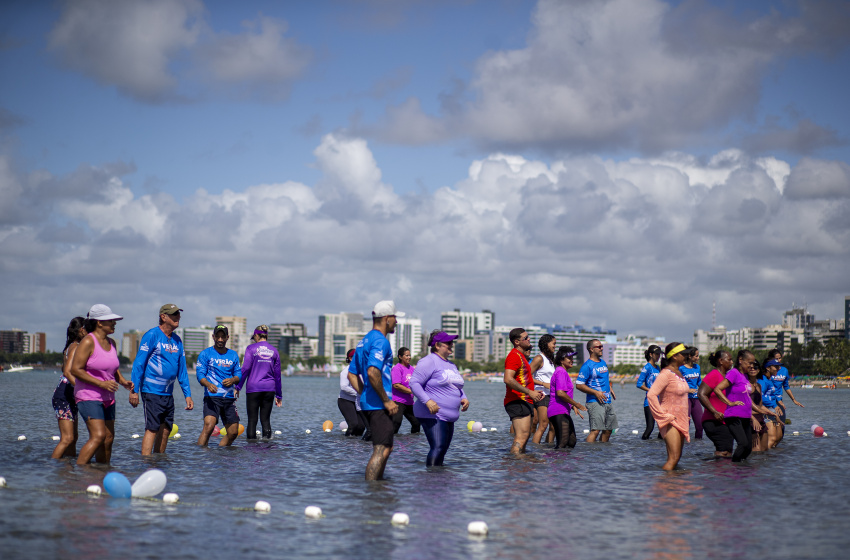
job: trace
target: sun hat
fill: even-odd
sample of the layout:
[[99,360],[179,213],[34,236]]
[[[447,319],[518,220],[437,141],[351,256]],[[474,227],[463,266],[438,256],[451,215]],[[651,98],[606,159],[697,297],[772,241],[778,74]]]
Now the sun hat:
[[87,315],[87,319],[91,319],[100,321],[115,320],[122,320],[123,317],[113,313],[109,307],[103,304],[95,304],[90,309]]

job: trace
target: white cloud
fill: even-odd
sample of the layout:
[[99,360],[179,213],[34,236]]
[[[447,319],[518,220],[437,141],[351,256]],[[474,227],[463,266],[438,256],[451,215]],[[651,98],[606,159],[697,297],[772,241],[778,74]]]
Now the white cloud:
[[203,14],[203,4],[197,0],[144,0],[134,1],[72,0],[67,2],[59,21],[49,35],[49,48],[70,68],[91,76],[102,83],[113,85],[126,94],[148,101],[155,101],[172,93],[178,83],[170,68],[175,56],[194,45],[199,35],[198,17]]
[[[488,52],[477,61],[471,80],[457,93],[443,96],[441,113],[428,116],[416,98],[388,108],[376,130],[365,125],[362,130],[385,140],[416,144],[454,137],[469,138],[490,149],[521,150],[532,147],[558,152],[565,150],[585,152],[603,148],[637,148],[649,154],[704,141],[706,134],[717,133],[735,118],[751,118],[760,99],[762,81],[774,62],[787,56],[815,52],[836,52],[847,45],[850,37],[839,32],[840,22],[850,23],[848,9],[832,6],[802,7],[798,16],[781,16],[775,11],[738,20],[705,2],[684,2],[674,6],[660,0],[540,0],[532,16],[532,29],[523,48]],[[807,151],[842,142],[833,131],[804,119],[791,130],[766,129],[746,139],[747,144],[762,149],[779,147]]]
[[298,77],[311,59],[311,51],[284,35],[288,25],[285,21],[260,15],[256,20],[243,22],[241,33],[216,32],[210,28],[204,4],[198,0],[70,0],[65,3],[59,20],[49,34],[49,49],[69,68],[89,76],[106,85],[113,85],[124,94],[145,102],[158,102],[196,97],[198,87],[204,82],[228,91],[235,89],[240,94],[274,99],[285,98],[288,94],[292,81]]
[[[454,308],[495,310],[501,323],[559,322],[609,326],[623,331],[686,336],[693,328],[707,326],[711,301],[718,300],[721,321],[729,327],[775,323],[791,301],[806,298],[812,308],[839,308],[850,267],[850,229],[847,198],[837,198],[833,187],[805,198],[795,195],[793,179],[782,193],[785,162],[754,160],[735,152],[719,153],[705,164],[683,152],[649,160],[616,161],[582,156],[547,163],[509,154],[496,154],[470,163],[468,176],[433,193],[401,196],[382,180],[380,168],[364,139],[326,135],[314,152],[321,177],[314,186],[288,181],[214,193],[200,190],[181,203],[166,195],[134,195],[124,177],[135,169],[121,164],[79,169],[65,177],[2,175],[5,199],[25,220],[0,220],[0,266],[8,303],[0,317],[12,319],[33,299],[54,302],[40,317],[46,326],[103,299],[127,316],[126,328],[145,327],[162,300],[182,301],[190,324],[208,323],[216,313],[241,313],[254,322],[300,320],[315,328],[315,315],[329,311],[367,309],[378,299],[393,298],[408,311],[435,323],[439,311]],[[790,170],[791,177],[833,168],[834,162],[804,160]],[[51,201],[47,193],[70,193]]]

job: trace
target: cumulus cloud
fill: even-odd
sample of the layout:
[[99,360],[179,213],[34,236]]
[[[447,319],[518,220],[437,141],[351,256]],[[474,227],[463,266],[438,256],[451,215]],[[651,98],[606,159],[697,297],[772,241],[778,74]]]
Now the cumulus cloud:
[[[680,146],[708,132],[716,132],[737,117],[751,118],[760,96],[761,82],[773,63],[790,54],[833,53],[847,46],[850,36],[840,30],[850,24],[850,11],[844,6],[818,4],[816,9],[803,2],[798,15],[785,16],[773,11],[740,21],[705,2],[685,2],[672,6],[660,0],[541,0],[534,11],[531,31],[524,48],[491,52],[479,58],[468,86],[442,99],[442,112],[428,116],[414,99],[389,108],[375,136],[414,144],[457,136],[470,138],[490,149],[521,149],[532,147],[554,150],[590,151],[601,148],[636,148],[653,153]],[[810,150],[836,142],[835,135],[813,123],[801,122],[797,128],[771,144]],[[768,138],[752,137],[749,142],[769,149]]]
[[178,82],[170,68],[176,55],[194,45],[200,32],[198,20],[204,10],[200,0],[158,0],[126,1],[72,0],[66,2],[59,20],[49,36],[49,47],[67,67],[92,77],[102,83],[115,86],[126,94],[147,101],[156,101],[173,93]]
[[198,85],[192,78],[229,90],[236,87],[242,94],[276,98],[287,97],[291,83],[309,63],[311,52],[283,34],[288,30],[285,21],[259,15],[256,21],[244,21],[242,34],[216,32],[210,28],[203,3],[199,0],[141,0],[137,1],[67,0],[64,5],[61,17],[49,34],[49,48],[66,67],[89,76],[106,85],[113,85],[124,94],[145,102],[189,99]]
[[7,158],[0,158],[0,268],[8,301],[0,316],[8,323],[34,301],[49,302],[35,312],[47,331],[98,301],[105,301],[125,315],[127,328],[148,326],[162,301],[180,301],[188,324],[207,323],[220,313],[245,314],[250,322],[305,321],[312,330],[318,313],[367,309],[378,299],[392,298],[433,326],[444,309],[494,309],[500,324],[553,322],[608,326],[622,331],[687,336],[692,328],[708,326],[710,303],[717,299],[721,321],[729,327],[775,323],[790,302],[805,297],[819,316],[837,316],[850,265],[850,196],[846,164],[805,159],[793,167],[779,160],[754,159],[732,149],[702,161],[685,153],[620,161],[581,155],[546,163],[502,152],[471,162],[466,176],[432,193],[401,195],[383,181],[380,167],[364,139],[328,134],[314,152],[320,177],[313,186],[287,180],[216,193],[199,190],[181,203],[167,195],[135,194],[130,187],[131,165],[83,166],[64,177],[35,172],[20,177]]

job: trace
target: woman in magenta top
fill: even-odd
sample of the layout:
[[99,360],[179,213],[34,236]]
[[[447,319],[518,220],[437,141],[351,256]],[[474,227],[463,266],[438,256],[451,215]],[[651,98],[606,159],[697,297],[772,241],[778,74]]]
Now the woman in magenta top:
[[89,439],[83,446],[78,454],[77,464],[88,464],[94,455],[97,463],[109,464],[114,436],[115,412],[115,392],[120,384],[129,390],[133,388],[132,382],[125,379],[118,370],[119,363],[115,343],[109,336],[115,332],[115,323],[123,318],[113,313],[107,305],[95,304],[90,310],[86,318],[85,330],[90,333],[79,343],[73,359],[72,373],[76,380],[74,392],[79,414],[86,423],[89,433]]
[[659,427],[659,431],[665,442],[667,450],[667,462],[661,467],[665,470],[671,470],[675,469],[681,456],[685,440],[690,442],[689,429],[689,407],[688,402],[689,386],[679,369],[685,362],[688,351],[684,344],[677,342],[666,345],[665,352],[667,363],[658,375],[647,393],[648,404],[653,416]]
[[409,348],[402,347],[397,351],[398,362],[391,370],[392,390],[392,399],[397,405],[398,409],[392,418],[394,426],[394,433],[398,433],[403,418],[407,418],[411,426],[411,433],[420,433],[420,423],[414,414],[413,409],[414,399],[410,384],[410,379],[414,371],[411,361],[411,354]]
[[705,433],[715,446],[715,457],[731,457],[734,445],[734,439],[731,432],[725,422],[724,417],[726,406],[714,393],[715,387],[726,378],[726,374],[732,367],[732,358],[728,351],[718,350],[709,356],[709,363],[716,368],[704,377],[698,389],[698,397],[703,407],[702,426]]
[[737,444],[736,448],[732,455],[732,462],[739,462],[747,458],[752,450],[752,435],[753,431],[752,418],[752,400],[750,395],[754,390],[747,374],[741,372],[749,372],[752,363],[755,359],[753,354],[748,350],[740,350],[736,359],[736,367],[728,371],[724,380],[719,383],[713,390],[714,394],[727,407],[723,414],[726,424]]
[[561,346],[554,355],[554,362],[557,366],[549,381],[550,398],[547,410],[548,418],[555,435],[555,448],[574,448],[577,440],[573,421],[570,416],[571,411],[573,407],[579,410],[587,410],[585,406],[573,399],[574,393],[574,386],[567,370],[573,365],[573,357],[577,354],[571,346]]

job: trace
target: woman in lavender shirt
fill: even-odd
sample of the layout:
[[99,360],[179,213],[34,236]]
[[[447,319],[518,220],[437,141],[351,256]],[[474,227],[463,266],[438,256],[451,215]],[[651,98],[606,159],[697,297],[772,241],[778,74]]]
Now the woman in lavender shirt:
[[448,358],[453,352],[453,344],[457,336],[440,331],[434,331],[429,341],[431,353],[419,361],[409,382],[416,400],[413,406],[414,414],[419,420],[428,440],[430,447],[425,466],[441,466],[452,439],[455,421],[459,418],[459,411],[466,411],[470,404],[463,390],[464,381],[456,367]]

